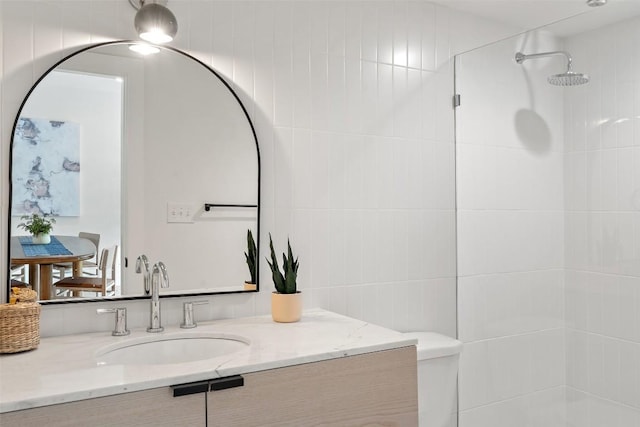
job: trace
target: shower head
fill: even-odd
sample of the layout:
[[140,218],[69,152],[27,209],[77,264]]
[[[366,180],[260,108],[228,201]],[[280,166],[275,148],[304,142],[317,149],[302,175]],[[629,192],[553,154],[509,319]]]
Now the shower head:
[[547,80],[550,84],[558,86],[573,86],[585,84],[589,82],[589,78],[588,74],[576,73],[570,70],[565,73],[552,75],[547,78]]
[[532,54],[524,54],[521,52],[516,52],[515,59],[518,64],[522,64],[526,60],[555,55],[562,55],[566,57],[567,61],[567,72],[560,74],[556,74],[548,77],[548,82],[553,85],[560,86],[574,86],[589,83],[589,76],[586,74],[572,72],[572,59],[569,53],[562,51],[554,51],[552,52],[547,52]]

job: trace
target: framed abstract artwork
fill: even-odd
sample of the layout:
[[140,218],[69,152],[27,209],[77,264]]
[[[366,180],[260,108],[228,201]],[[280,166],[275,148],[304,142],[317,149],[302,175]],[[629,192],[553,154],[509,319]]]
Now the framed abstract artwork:
[[80,126],[76,123],[36,118],[19,117],[14,136],[12,174],[12,203],[11,214],[16,216],[34,213],[58,216],[80,216]]

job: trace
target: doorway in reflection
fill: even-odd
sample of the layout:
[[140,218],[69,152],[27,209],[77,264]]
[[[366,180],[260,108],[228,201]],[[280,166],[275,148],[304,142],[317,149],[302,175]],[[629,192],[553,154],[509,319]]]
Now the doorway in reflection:
[[[37,86],[22,110],[14,136],[12,174],[12,225],[20,223],[20,216],[34,213],[54,216],[56,220],[52,235],[73,236],[89,233],[96,248],[95,257],[84,262],[83,275],[97,276],[101,274],[98,267],[101,249],[111,247],[121,247],[122,223],[121,217],[122,181],[121,177],[123,102],[124,79],[120,76],[89,73],[72,70],[57,69],[53,71]],[[52,282],[73,274],[71,263],[53,263]],[[116,257],[115,279],[116,285],[111,294],[116,296],[121,294],[120,263]],[[22,279],[31,283],[36,281],[34,268],[25,268]],[[95,297],[95,292],[76,292],[74,297]],[[74,295],[67,292],[59,295],[51,294],[52,298]],[[14,228],[12,235],[17,236],[24,233]]]

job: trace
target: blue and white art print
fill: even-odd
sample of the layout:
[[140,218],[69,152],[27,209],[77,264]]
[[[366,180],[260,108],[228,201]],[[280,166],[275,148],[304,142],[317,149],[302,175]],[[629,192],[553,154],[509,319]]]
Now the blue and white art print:
[[80,212],[79,202],[80,182],[80,126],[76,123],[43,119],[20,117],[16,129],[13,141],[12,172],[12,215],[17,216],[34,213],[58,216],[79,216]]

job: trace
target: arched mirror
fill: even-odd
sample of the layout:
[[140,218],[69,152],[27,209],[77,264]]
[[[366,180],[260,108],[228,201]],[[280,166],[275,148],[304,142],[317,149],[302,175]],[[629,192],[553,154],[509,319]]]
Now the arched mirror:
[[[91,46],[69,56],[47,71],[27,94],[14,125],[11,158],[10,272],[13,285],[29,284],[38,290],[41,302],[93,301],[100,299],[144,297],[144,262],[138,262],[140,273],[136,273],[136,262],[144,254],[151,265],[162,260],[169,270],[170,284],[160,295],[205,294],[256,291],[259,255],[249,247],[249,233],[259,248],[260,164],[258,146],[254,129],[247,112],[229,85],[214,71],[191,56],[173,48],[159,47],[155,53],[141,54],[131,49],[135,42],[120,41]],[[55,219],[50,244],[36,244],[21,224],[33,214]],[[109,286],[93,290],[65,287],[71,277],[104,277]],[[255,284],[248,267],[253,260]]]

